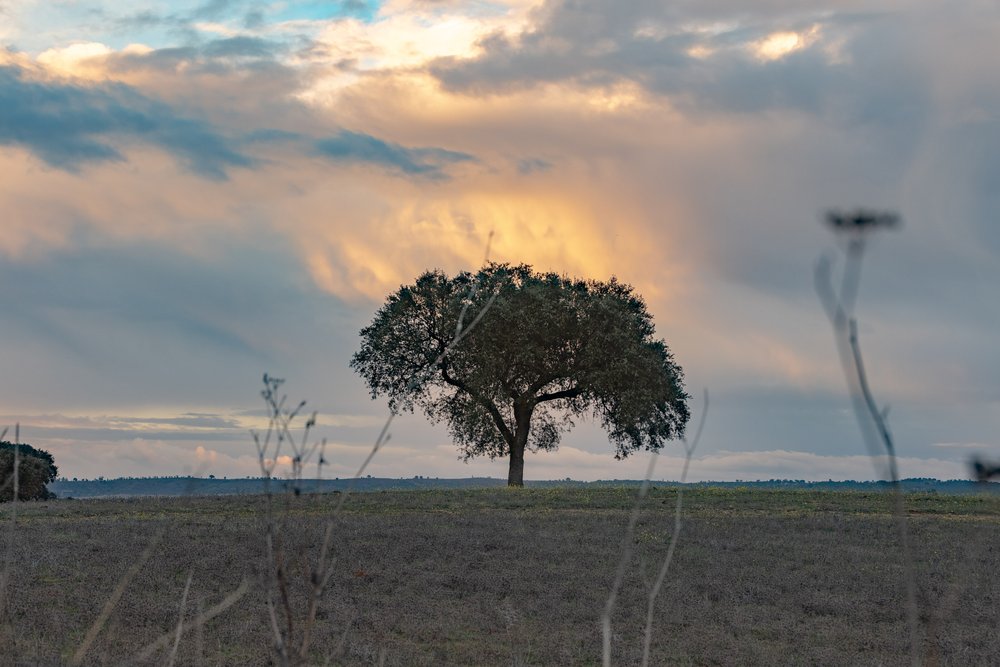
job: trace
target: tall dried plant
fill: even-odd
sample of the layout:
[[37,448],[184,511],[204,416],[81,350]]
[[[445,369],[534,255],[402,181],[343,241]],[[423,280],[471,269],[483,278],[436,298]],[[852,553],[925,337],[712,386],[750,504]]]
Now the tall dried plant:
[[[390,439],[390,428],[398,412],[391,409],[370,451],[339,496],[339,500],[326,520],[321,548],[303,574],[308,588],[308,603],[304,613],[296,613],[293,602],[289,547],[291,535],[289,521],[291,502],[304,493],[303,470],[315,460],[318,481],[322,477],[326,440],[310,441],[310,434],[317,422],[317,413],[313,412],[306,421],[300,435],[296,436],[295,422],[302,414],[307,401],[302,401],[291,408],[286,395],[278,393],[283,380],[264,374],[262,395],[268,415],[268,425],[263,433],[251,432],[257,450],[260,469],[265,482],[265,583],[268,615],[277,663],[283,667],[298,665],[308,661],[319,606],[335,571],[333,555],[335,520],[353,489],[376,455]],[[438,364],[445,359],[480,322],[494,302],[496,295],[492,295],[471,318],[469,311],[480,287],[478,280],[473,282],[460,312],[453,337],[426,371],[410,380],[412,387],[422,383]],[[291,471],[282,494],[284,505],[282,512],[275,511],[275,472],[282,456],[290,457]],[[493,232],[489,233],[484,262],[488,264]],[[305,554],[299,553],[297,562],[310,562]]]
[[[690,464],[701,437],[708,411],[709,395],[705,389],[702,413],[695,436],[690,442],[683,436],[681,440],[685,456],[677,492],[673,522],[673,529],[666,553],[655,579],[649,586],[647,597],[647,610],[644,631],[642,666],[646,667],[649,663],[656,601],[661,593],[674,556],[682,525],[683,485],[686,481]],[[658,459],[658,452],[653,452],[631,513],[622,544],[622,549],[612,585],[601,616],[602,636],[602,666],[609,667],[612,663],[612,616],[617,602],[617,598],[633,558],[635,531]]]
[[[845,258],[839,289],[834,287],[832,258],[823,256],[815,268],[815,287],[821,303],[832,326],[838,352],[854,410],[862,435],[876,468],[890,483],[893,496],[894,512],[904,569],[905,607],[912,665],[920,665],[922,652],[916,593],[916,583],[905,503],[899,477],[896,444],[888,423],[888,406],[879,407],[870,386],[859,341],[858,323],[854,311],[860,286],[862,261],[870,237],[881,230],[897,228],[900,218],[894,213],[860,209],[852,212],[830,211],[825,215],[825,222],[843,243]],[[880,470],[879,461],[886,463]]]

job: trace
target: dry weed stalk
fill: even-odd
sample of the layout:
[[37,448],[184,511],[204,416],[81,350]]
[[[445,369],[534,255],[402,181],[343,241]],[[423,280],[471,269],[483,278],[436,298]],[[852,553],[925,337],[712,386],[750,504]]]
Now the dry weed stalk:
[[[266,511],[265,541],[267,564],[267,598],[268,616],[274,640],[274,651],[281,667],[301,664],[307,660],[320,603],[334,573],[333,544],[335,518],[342,509],[357,480],[361,478],[370,463],[390,438],[390,427],[398,412],[392,408],[371,449],[341,494],[338,502],[326,522],[322,544],[313,566],[305,573],[309,591],[308,606],[301,623],[297,623],[292,603],[291,581],[285,542],[288,535],[288,521],[291,499],[303,493],[303,470],[317,453],[317,485],[321,479],[326,439],[310,444],[309,433],[316,424],[317,415],[314,411],[306,422],[301,438],[295,438],[293,423],[307,403],[303,400],[294,408],[287,408],[287,396],[277,394],[284,381],[265,374],[263,380],[265,387],[261,393],[268,411],[268,426],[264,433],[251,432],[258,454],[259,465],[265,481]],[[492,295],[467,325],[466,318],[479,288],[479,280],[475,280],[461,309],[453,338],[428,369],[410,380],[411,389],[421,383],[479,323],[494,302],[496,295]],[[284,511],[278,516],[274,510],[274,496],[271,485],[282,451],[287,451],[292,467],[291,483],[286,486]],[[484,263],[488,263],[490,246],[493,236],[491,230],[487,243]],[[303,553],[299,561],[307,561]]]
[[[287,396],[277,394],[284,381],[264,374],[264,388],[261,393],[268,410],[268,426],[264,433],[251,432],[258,454],[258,460],[265,483],[265,538],[267,574],[265,580],[268,615],[274,641],[274,650],[280,666],[295,665],[307,660],[319,602],[334,572],[330,550],[332,538],[332,523],[328,523],[321,549],[315,561],[304,574],[309,586],[309,604],[300,624],[293,608],[291,589],[292,584],[287,543],[292,535],[288,525],[292,499],[302,494],[303,469],[317,453],[317,479],[321,478],[326,440],[310,442],[309,436],[316,423],[315,411],[306,421],[301,437],[295,437],[293,423],[307,403],[303,400],[293,408],[286,408]],[[282,456],[289,456],[292,470],[284,495],[284,510],[279,514],[275,514],[272,481]],[[300,560],[306,560],[303,553]]]
[[615,577],[601,617],[602,628],[603,650],[603,667],[610,667],[611,663],[612,631],[611,618],[628,566],[632,560],[632,556],[635,527],[641,513],[642,502],[648,493],[650,482],[658,457],[658,452],[654,451],[650,456],[650,460],[626,529],[621,556],[615,573]]
[[888,425],[888,406],[879,408],[869,385],[859,341],[857,320],[853,314],[859,288],[863,255],[869,234],[884,228],[895,228],[900,220],[896,214],[859,210],[851,213],[831,211],[826,214],[826,223],[846,241],[845,252],[846,260],[839,292],[833,287],[832,260],[825,256],[818,262],[815,272],[815,288],[833,328],[840,360],[844,371],[856,418],[872,459],[876,463],[884,457],[887,466],[879,473],[888,478],[893,493],[894,509],[904,568],[905,604],[912,664],[921,664],[921,643],[916,594],[916,586],[905,503],[900,483],[895,443]]
[[656,578],[649,592],[647,604],[647,611],[643,650],[642,666],[646,667],[649,663],[653,626],[655,603],[661,591],[672,562],[682,525],[682,515],[683,485],[686,481],[691,460],[700,440],[709,408],[709,396],[707,388],[704,393],[704,402],[699,425],[693,440],[689,443],[686,438],[681,438],[685,453],[685,458],[680,479],[680,484],[677,488],[677,495],[674,516],[674,525],[668,549]]
[[68,663],[71,667],[75,667],[82,664],[84,658],[94,642],[100,634],[129,584],[142,569],[164,537],[166,530],[165,525],[154,536],[147,545],[139,557],[120,578],[98,616],[91,625],[82,641]]
[[[122,596],[132,581],[141,571],[165,537],[169,526],[165,524],[158,529],[139,556],[117,582],[98,616],[93,622],[79,645],[67,664],[73,667],[83,664],[84,659],[110,618]],[[169,638],[174,638],[174,644],[168,658],[168,665],[172,665],[184,630],[189,627],[200,628],[200,624],[229,607],[247,592],[245,583],[209,612],[216,611],[200,621],[201,613],[192,623],[184,624],[183,617],[193,574],[190,572],[182,595],[180,616],[177,627],[166,634],[167,640],[162,637],[125,663],[129,665],[138,663],[148,659],[158,651],[169,646]]]
[[[131,565],[117,582],[101,611],[90,627],[68,663],[71,667],[75,667],[82,664],[85,657],[107,623],[124,593],[133,580],[141,571],[162,541],[168,531],[169,525],[162,525],[150,540],[140,555]],[[192,576],[190,574],[182,596],[181,609],[182,617]],[[180,619],[176,631],[172,631],[168,634],[175,637],[178,644],[182,634],[183,623]],[[149,658],[152,654],[141,653],[126,664],[133,664]],[[171,663],[177,649],[175,645],[170,658]]]
[[200,648],[202,643],[200,632],[204,624],[226,611],[242,598],[250,589],[249,581],[244,580],[238,588],[230,593],[217,604],[203,611],[199,607],[199,613],[192,619],[186,622],[180,621],[176,629],[171,629],[149,644],[145,648],[123,664],[122,667],[139,663],[148,660],[160,651],[166,648],[187,630],[194,629],[198,631],[196,644],[198,648],[196,655],[201,656]]
[[[18,457],[19,431],[19,423],[15,428],[15,434],[14,463],[11,477],[5,480],[0,488],[0,492],[5,491],[8,485],[13,484],[13,495],[10,516],[10,521],[8,526],[6,550],[3,570],[0,574],[0,639],[13,648],[16,635],[13,631],[12,622],[9,611],[9,585],[13,570],[13,551],[16,538],[17,521],[16,523],[17,507],[19,461]],[[6,426],[0,434],[0,442],[5,438],[8,431]],[[15,654],[12,649],[11,655]]]
[[183,622],[186,612],[187,600],[193,576],[193,570],[190,570],[187,578],[182,596],[175,637],[167,663],[167,667],[172,667],[175,661],[180,642],[183,632]]
[[[633,507],[623,540],[622,552],[616,571],[614,580],[601,617],[602,633],[602,667],[611,667],[612,632],[611,619],[624,578],[632,559],[634,544],[635,528],[641,513],[643,502],[649,491],[651,480],[658,458],[658,451],[653,451],[635,503]],[[682,485],[678,486],[674,517],[674,528],[667,552],[647,597],[647,610],[643,649],[643,667],[648,665],[652,636],[652,631],[655,603],[661,591],[674,556],[682,524]],[[704,407],[694,439],[690,442],[685,438],[681,439],[685,455],[680,481],[681,485],[685,483],[691,460],[700,440],[707,415],[709,399],[708,390],[704,391]]]

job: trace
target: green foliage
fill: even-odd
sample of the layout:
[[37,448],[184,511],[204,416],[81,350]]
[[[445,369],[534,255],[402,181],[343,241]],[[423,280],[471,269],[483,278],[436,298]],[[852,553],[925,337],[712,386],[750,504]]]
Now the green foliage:
[[26,500],[46,499],[54,496],[45,486],[55,480],[59,471],[51,454],[26,444],[15,445],[9,442],[0,442],[0,502],[12,501],[14,492],[13,477],[15,454],[16,448],[18,461],[18,500]]
[[[576,417],[589,414],[600,420],[615,445],[618,459],[640,449],[658,450],[667,440],[681,436],[689,417],[683,375],[664,341],[654,338],[653,320],[640,296],[614,278],[607,282],[574,280],[552,273],[535,273],[528,265],[491,264],[474,275],[464,272],[451,279],[440,271],[430,271],[388,297],[370,325],[361,331],[362,345],[350,364],[366,381],[374,398],[387,394],[392,409],[413,411],[418,405],[432,421],[445,420],[466,459],[478,455],[523,457],[523,450],[553,450]],[[464,307],[466,324],[489,305],[481,320],[450,350]]]

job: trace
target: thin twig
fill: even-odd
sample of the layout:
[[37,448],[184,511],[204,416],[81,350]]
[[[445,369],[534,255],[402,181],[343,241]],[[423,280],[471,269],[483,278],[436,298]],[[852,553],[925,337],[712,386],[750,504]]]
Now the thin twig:
[[[182,632],[192,629],[199,629],[207,622],[226,611],[243,597],[250,589],[249,583],[245,578],[238,588],[228,595],[219,603],[200,613],[194,619],[182,624],[178,631]],[[137,654],[121,665],[123,667],[145,661],[170,644],[171,640],[175,637],[176,631],[171,630],[149,644]]]
[[[156,532],[139,557],[120,578],[97,618],[90,627],[83,640],[70,660],[68,664],[72,667],[79,665],[86,655],[94,641],[103,629],[127,587],[147,562],[167,532],[167,528],[165,524]],[[172,637],[172,632],[167,634]]]
[[704,392],[704,401],[701,418],[694,438],[689,444],[686,438],[682,439],[685,452],[685,458],[678,488],[674,516],[674,527],[666,555],[648,597],[646,621],[643,650],[642,666],[646,667],[649,663],[651,645],[655,603],[661,591],[672,561],[682,526],[682,510],[683,486],[686,481],[691,460],[700,440],[706,420],[709,404],[709,396],[707,388]]
[[[100,614],[90,627],[83,640],[70,660],[68,664],[72,667],[80,665],[95,640],[104,627],[106,623],[128,585],[141,570],[163,538],[166,528],[161,528],[137,559],[120,579],[105,604]],[[166,636],[173,636],[172,632]]]
[[[291,602],[288,562],[283,539],[290,510],[290,494],[285,494],[285,510],[279,520],[275,513],[271,485],[282,447],[287,443],[292,461],[291,484],[295,496],[300,495],[303,470],[318,452],[317,469],[317,486],[325,460],[326,440],[310,443],[309,436],[318,416],[314,411],[304,426],[301,439],[297,439],[292,428],[294,421],[307,402],[302,401],[292,410],[285,410],[287,399],[283,394],[279,400],[277,392],[283,381],[265,374],[263,395],[268,411],[268,425],[263,434],[251,431],[265,485],[265,536],[268,573],[266,586],[268,614],[278,661],[283,666],[307,661],[320,601],[334,573],[332,556],[334,519],[342,509],[354,485],[380,450],[390,439],[390,427],[398,411],[392,408],[372,448],[340,496],[327,521],[322,544],[314,566],[302,566],[307,571],[310,588],[308,605],[298,633],[294,611]],[[411,386],[417,386],[481,320],[497,297],[492,294],[468,325],[464,320],[480,286],[478,278],[473,283],[460,311],[454,337],[426,372],[411,379]],[[492,231],[487,242],[485,262],[488,262]],[[275,602],[276,588],[281,605]]]
[[311,638],[311,634],[322,595],[333,573],[332,563],[327,562],[328,554],[332,540],[333,532],[333,523],[328,521],[324,534],[324,538],[315,569],[310,577],[312,585],[309,607],[298,657],[304,661],[307,657]]
[[184,626],[183,622],[186,611],[188,595],[193,577],[193,570],[191,570],[188,575],[181,599],[180,609],[179,613],[175,639],[167,663],[167,667],[171,667],[174,663],[181,639]]
[[14,452],[13,481],[12,516],[12,525],[16,524],[16,516],[18,507],[19,495],[19,472],[20,460],[19,456],[20,452],[19,427],[19,422],[15,427],[15,443]]
[[[12,639],[16,636],[13,630],[13,625],[8,612],[8,591],[10,578],[13,571],[13,551],[16,538],[16,505],[12,505],[9,527],[6,536],[6,543],[4,567],[0,575],[0,629],[5,630],[9,629]],[[0,493],[5,492],[7,487],[17,475],[13,474],[4,481],[4,485],[0,489]],[[9,429],[5,426],[0,434],[0,441],[3,441]],[[16,462],[14,468],[16,474]],[[15,453],[17,448],[15,445]]]
[[649,463],[626,529],[621,556],[616,571],[614,580],[601,617],[603,644],[603,667],[611,667],[611,655],[612,633],[611,618],[624,577],[632,556],[635,527],[641,512],[642,502],[648,493],[650,482],[658,457],[658,452],[654,451],[651,455]]
[[[204,650],[204,623],[198,623],[195,628],[195,667],[201,666]],[[197,614],[196,618],[200,618],[204,612],[204,599],[199,596],[197,603]]]
[[[337,645],[332,655],[335,656],[340,655],[344,649],[348,637],[351,629],[358,616],[357,610],[356,612],[355,610],[350,620],[345,626]],[[329,661],[330,657],[328,655],[327,660]]]

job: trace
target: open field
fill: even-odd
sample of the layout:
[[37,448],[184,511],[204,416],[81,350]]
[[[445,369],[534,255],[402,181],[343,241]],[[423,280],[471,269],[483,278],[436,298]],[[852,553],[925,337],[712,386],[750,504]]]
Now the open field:
[[[353,494],[336,520],[336,574],[321,605],[313,657],[316,664],[456,665],[463,664],[599,665],[601,650],[600,614],[611,585],[636,490],[609,488],[504,489],[384,492]],[[899,665],[908,663],[901,569],[888,494],[723,489],[685,491],[685,522],[673,568],[657,608],[652,664],[768,664]],[[246,579],[256,585],[234,607],[181,638],[175,665],[266,665],[271,639],[260,580],[263,569],[263,499],[260,495],[155,499],[50,501],[20,505],[16,529],[3,528],[3,538],[13,540],[9,620],[4,624],[2,664],[66,664],[121,577],[162,530],[163,540],[124,593],[83,664],[119,664],[176,626],[182,593],[190,572],[189,615],[215,604]],[[996,664],[1000,650],[1000,497],[907,495],[928,664]],[[635,533],[635,561],[624,583],[614,619],[614,663],[636,664],[641,653],[647,584],[667,546],[675,496],[672,488],[653,488]],[[296,498],[288,519],[298,542],[291,554],[316,552],[324,525],[338,494]],[[163,651],[147,664],[165,664]]]

